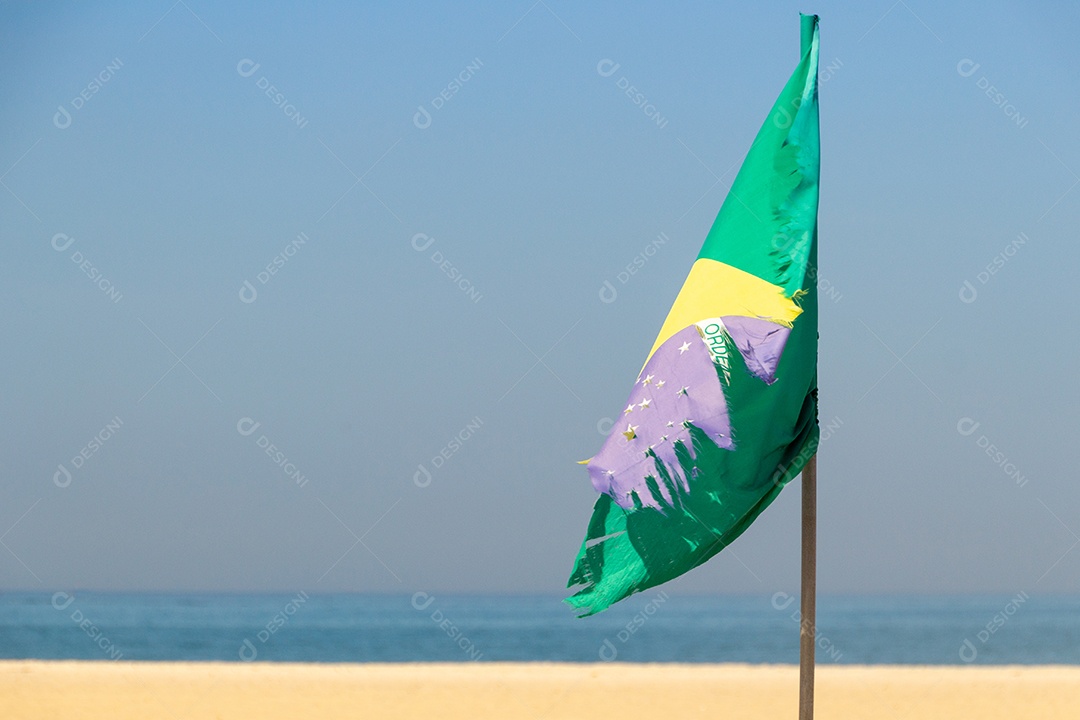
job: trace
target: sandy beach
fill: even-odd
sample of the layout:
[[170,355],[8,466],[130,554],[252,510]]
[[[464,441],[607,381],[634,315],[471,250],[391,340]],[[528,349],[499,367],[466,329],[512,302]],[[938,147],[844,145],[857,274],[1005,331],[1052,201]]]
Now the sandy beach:
[[[122,720],[129,718],[460,718],[542,718],[546,720],[605,717],[632,718],[795,718],[797,703],[797,668],[791,666],[566,664],[468,664],[324,665],[290,664],[81,662],[77,661],[0,661],[0,717],[9,719],[96,718]],[[954,667],[871,666],[831,666],[818,668],[817,716],[831,720],[877,718],[1040,718],[1048,720],[1080,717],[1080,667],[1052,666]]]

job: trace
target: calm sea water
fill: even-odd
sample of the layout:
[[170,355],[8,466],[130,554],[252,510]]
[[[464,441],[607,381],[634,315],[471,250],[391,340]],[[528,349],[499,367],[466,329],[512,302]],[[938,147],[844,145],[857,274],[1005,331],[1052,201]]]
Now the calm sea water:
[[[577,619],[556,597],[417,595],[396,596],[287,594],[283,595],[113,594],[84,592],[50,594],[10,593],[0,595],[0,658],[342,662],[477,661],[572,661],[797,663],[798,659],[798,600],[786,596],[736,597],[686,597],[654,589],[589,619]],[[982,664],[1080,663],[1080,597],[1020,596],[959,597],[819,597],[818,652],[819,663]]]

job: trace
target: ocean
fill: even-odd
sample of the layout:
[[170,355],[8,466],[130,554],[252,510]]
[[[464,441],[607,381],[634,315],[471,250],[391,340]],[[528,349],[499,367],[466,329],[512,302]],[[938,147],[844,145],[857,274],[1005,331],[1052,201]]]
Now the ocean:
[[[472,596],[432,593],[394,596],[337,594],[125,594],[92,592],[0,593],[0,658],[181,661],[362,662],[486,662],[497,661],[747,663],[798,663],[799,599],[780,592],[771,596],[676,596],[661,588],[643,593],[599,615],[580,620],[554,596]],[[819,664],[1080,664],[1080,597],[1020,594],[1004,596],[822,596],[818,598],[817,657]]]

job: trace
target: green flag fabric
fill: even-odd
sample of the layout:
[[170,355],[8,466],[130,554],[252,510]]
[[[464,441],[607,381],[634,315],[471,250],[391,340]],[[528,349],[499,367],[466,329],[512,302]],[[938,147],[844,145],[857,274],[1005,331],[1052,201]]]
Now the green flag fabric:
[[817,326],[816,257],[819,161],[817,77],[818,59],[818,17],[803,15],[801,59],[759,131],[696,260],[659,333],[614,430],[587,467],[593,486],[600,494],[568,584],[575,593],[566,601],[584,615],[593,614],[626,597],[674,578],[705,562],[737,538],[800,471],[817,449]]

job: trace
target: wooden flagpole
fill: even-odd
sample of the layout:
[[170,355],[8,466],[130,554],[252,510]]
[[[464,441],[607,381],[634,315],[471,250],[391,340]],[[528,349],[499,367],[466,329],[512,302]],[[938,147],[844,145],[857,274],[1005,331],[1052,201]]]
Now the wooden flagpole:
[[[816,616],[816,452],[806,463],[802,472],[802,528],[800,638],[800,685],[799,720],[814,720],[815,664]],[[804,56],[811,49],[818,17],[802,15],[800,29],[800,55]]]
[[816,454],[807,461],[802,472],[802,531],[800,641],[800,685],[799,720],[814,720],[815,656],[816,602]]

